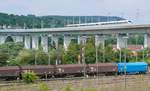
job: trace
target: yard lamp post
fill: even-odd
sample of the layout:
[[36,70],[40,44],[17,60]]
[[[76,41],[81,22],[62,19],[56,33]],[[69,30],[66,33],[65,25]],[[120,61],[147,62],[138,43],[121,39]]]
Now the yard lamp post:
[[33,64],[37,65],[37,55],[36,50],[34,56],[35,54],[34,58],[35,56],[35,63]]
[[127,41],[128,37],[127,36],[122,38],[126,39],[125,40],[125,52],[124,57],[125,55],[124,64],[124,74],[125,86],[125,90],[126,88],[126,62],[127,58],[126,53],[127,45]]
[[[138,35],[135,35],[136,41],[136,50],[138,46],[137,47],[138,42],[137,44],[138,41],[137,38],[138,40]],[[138,59],[138,55],[136,55],[136,63]]]
[[142,45],[143,55],[143,62],[145,60],[144,55],[145,51],[144,53],[145,50],[143,46]]
[[119,48],[119,58],[120,56],[119,60],[121,64],[122,56],[122,55],[121,51],[122,53],[121,48]]
[[48,51],[47,55],[48,53],[48,65],[50,65],[50,53]]
[[82,36],[82,43],[81,41],[82,45],[82,49],[81,47],[82,55],[81,53],[82,57],[82,62],[84,66],[83,72],[84,71],[83,73],[85,78],[86,76],[86,69],[85,65],[86,67],[85,63],[86,65],[85,58],[85,48],[86,40],[86,36]]
[[98,36],[95,36],[95,43],[96,41],[95,46],[95,51],[96,61],[96,65],[97,77],[97,87],[98,85],[99,78],[98,75],[98,51],[99,43],[97,43],[98,39]]
[[[102,43],[103,53],[103,63],[105,63],[105,40],[104,41],[103,45]],[[106,36],[104,36],[104,40],[105,38],[106,40]]]

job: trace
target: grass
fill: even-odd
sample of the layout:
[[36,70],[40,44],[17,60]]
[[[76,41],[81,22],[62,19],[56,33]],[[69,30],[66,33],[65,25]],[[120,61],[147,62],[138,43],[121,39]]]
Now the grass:
[[90,79],[74,80],[60,81],[60,80],[55,81],[41,82],[33,84],[26,84],[22,85],[14,84],[11,86],[0,87],[0,91],[150,91],[150,78],[147,76],[131,76],[129,79],[127,76],[126,84],[127,84],[125,89],[125,85],[124,78],[123,76],[121,76],[116,77],[102,77],[94,79]]

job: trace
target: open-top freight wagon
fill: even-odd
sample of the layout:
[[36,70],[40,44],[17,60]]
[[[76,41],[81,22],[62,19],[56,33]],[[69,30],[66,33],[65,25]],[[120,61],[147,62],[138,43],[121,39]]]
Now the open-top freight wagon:
[[99,74],[104,75],[112,75],[116,73],[117,73],[117,64],[115,63],[100,63],[96,64],[88,64],[87,71],[88,71],[87,74],[90,75],[95,75]]

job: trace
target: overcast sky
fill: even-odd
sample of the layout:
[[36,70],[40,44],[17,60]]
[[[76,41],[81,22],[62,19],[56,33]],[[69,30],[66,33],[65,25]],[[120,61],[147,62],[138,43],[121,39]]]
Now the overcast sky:
[[0,0],[0,12],[2,12],[11,14],[17,14],[21,15],[21,14],[25,15],[30,14],[34,14],[39,16],[48,15],[84,15],[88,16],[93,15],[101,15],[106,16],[104,15],[117,16],[121,16],[135,22],[142,23],[150,23],[150,0]]

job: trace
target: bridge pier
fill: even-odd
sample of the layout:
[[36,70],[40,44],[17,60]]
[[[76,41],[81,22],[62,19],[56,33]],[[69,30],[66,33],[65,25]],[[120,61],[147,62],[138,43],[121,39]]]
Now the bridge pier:
[[43,49],[44,52],[48,52],[48,36],[41,36],[41,45]]
[[23,36],[14,36],[14,41],[17,42],[23,42]]
[[78,36],[77,39],[78,45],[83,44],[84,41],[86,44],[87,39],[87,36]]
[[78,45],[80,45],[81,41],[80,36],[78,36],[77,39]]
[[[54,41],[57,54],[58,52],[58,41],[60,39],[56,36],[52,36],[51,39],[53,41]],[[55,62],[56,66],[57,65],[60,63],[58,59],[58,55]]]
[[52,36],[51,38],[52,42],[53,40],[55,44],[55,48],[58,49],[58,42],[59,38],[56,36]]
[[144,48],[150,48],[150,34],[144,34]]
[[8,36],[5,36],[1,35],[0,38],[0,44],[4,44],[7,37]]
[[39,36],[35,35],[32,35],[32,49],[38,50],[39,46],[38,48],[39,44]]
[[66,52],[72,39],[75,39],[75,37],[68,36],[64,36],[64,48]]
[[122,34],[118,34],[117,37],[117,49],[127,48],[127,46],[128,36],[125,34],[126,35]]
[[104,36],[95,35],[95,46],[99,47],[97,46],[102,45],[103,49],[105,44],[105,40]]
[[30,49],[31,47],[31,37],[29,36],[25,36],[24,45],[24,46],[26,49]]

